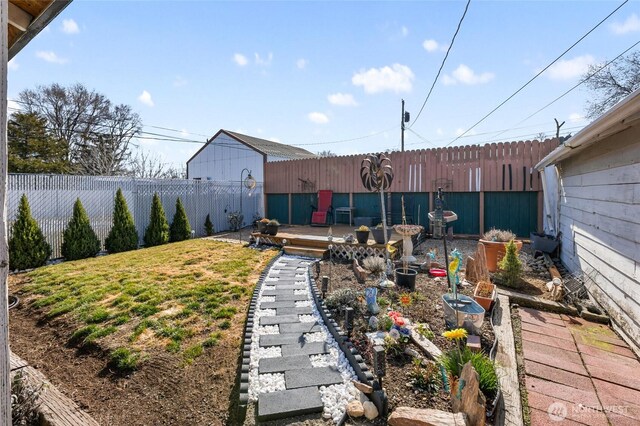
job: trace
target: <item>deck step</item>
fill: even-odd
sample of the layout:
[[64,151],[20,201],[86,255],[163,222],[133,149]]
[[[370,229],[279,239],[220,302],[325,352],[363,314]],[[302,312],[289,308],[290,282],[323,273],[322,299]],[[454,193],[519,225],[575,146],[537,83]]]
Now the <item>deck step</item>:
[[303,256],[315,258],[323,258],[327,252],[327,249],[322,249],[310,247],[299,246],[287,245],[284,249],[285,254]]

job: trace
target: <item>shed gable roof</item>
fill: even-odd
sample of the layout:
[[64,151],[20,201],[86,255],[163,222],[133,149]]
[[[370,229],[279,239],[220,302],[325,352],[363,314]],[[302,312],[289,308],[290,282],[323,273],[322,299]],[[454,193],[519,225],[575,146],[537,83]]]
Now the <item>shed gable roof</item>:
[[302,148],[271,141],[221,129],[199,150],[187,161],[187,163],[194,159],[202,150],[216,139],[219,135],[223,133],[263,155],[279,157],[287,159],[291,159],[314,158],[316,155]]

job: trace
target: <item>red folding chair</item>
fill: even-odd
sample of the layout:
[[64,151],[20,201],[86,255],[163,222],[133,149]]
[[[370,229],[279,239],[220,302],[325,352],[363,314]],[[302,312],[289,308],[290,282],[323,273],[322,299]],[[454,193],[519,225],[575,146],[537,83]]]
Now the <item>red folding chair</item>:
[[318,206],[312,206],[313,213],[312,211],[311,226],[325,226],[332,223],[329,218],[333,218],[332,195],[333,192],[330,190],[319,190],[318,193]]

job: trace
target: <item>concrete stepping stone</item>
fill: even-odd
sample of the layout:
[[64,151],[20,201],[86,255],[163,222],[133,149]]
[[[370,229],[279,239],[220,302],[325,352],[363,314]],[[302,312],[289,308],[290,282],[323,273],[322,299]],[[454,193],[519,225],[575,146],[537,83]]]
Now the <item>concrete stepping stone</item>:
[[275,284],[275,289],[279,291],[280,290],[305,290],[309,287],[305,284]]
[[299,355],[295,356],[266,358],[261,359],[259,362],[258,372],[261,374],[272,373],[280,373],[288,370],[312,368],[312,364],[308,355]]
[[333,384],[342,383],[343,379],[340,373],[336,367],[318,367],[316,368],[309,368],[285,371],[285,383],[287,389],[303,388],[313,386],[328,386]]
[[297,344],[290,344],[282,345],[281,348],[282,356],[307,355],[311,355],[329,353],[330,346],[325,342],[308,342],[303,345]]
[[277,315],[296,314],[301,315],[308,314],[312,314],[314,309],[310,306],[306,306],[304,307],[282,308],[277,308]]
[[288,308],[295,308],[295,301],[280,301],[278,302],[261,302],[260,304],[260,308],[263,309],[267,309]]
[[294,294],[289,294],[291,295],[276,295],[276,302],[281,301],[304,301],[309,299],[309,295],[305,294],[298,295]]
[[300,322],[298,314],[294,314],[290,315],[286,315],[266,316],[260,318],[260,325],[275,325],[289,323],[295,323]]
[[293,289],[277,289],[275,290],[265,290],[262,292],[262,296],[286,296],[295,294]]
[[293,344],[297,343],[301,344],[305,342],[304,341],[303,333],[283,333],[279,334],[272,334],[264,335],[260,336],[259,341],[259,346],[262,347],[275,346],[279,346],[285,344]]
[[280,324],[279,327],[281,333],[298,333],[296,332],[304,333],[319,332],[323,329],[315,322],[300,322],[298,323],[288,323]]
[[290,417],[319,412],[323,412],[323,403],[319,391],[317,387],[308,387],[260,394],[258,398],[258,420],[261,421],[273,420]]

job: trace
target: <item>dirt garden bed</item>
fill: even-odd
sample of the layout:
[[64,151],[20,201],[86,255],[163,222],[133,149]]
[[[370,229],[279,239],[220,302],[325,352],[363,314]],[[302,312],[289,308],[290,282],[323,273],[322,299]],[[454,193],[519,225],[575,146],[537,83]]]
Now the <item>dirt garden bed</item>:
[[46,267],[10,277],[10,292],[21,297],[21,304],[10,312],[10,336],[12,350],[48,377],[50,381],[102,424],[148,425],[153,424],[222,424],[235,422],[229,416],[236,401],[234,388],[240,353],[240,340],[249,299],[260,272],[277,251],[260,251],[210,240],[193,240],[184,242]]

